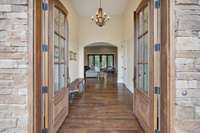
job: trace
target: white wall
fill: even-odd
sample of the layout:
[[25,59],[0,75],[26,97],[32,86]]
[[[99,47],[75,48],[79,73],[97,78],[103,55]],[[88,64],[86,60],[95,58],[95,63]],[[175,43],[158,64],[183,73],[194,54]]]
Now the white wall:
[[91,21],[90,17],[81,17],[80,19],[79,42],[79,76],[82,77],[84,76],[84,47],[90,44],[97,42],[105,42],[113,45],[117,47],[118,49],[118,82],[123,82],[123,78],[122,67],[123,63],[122,58],[122,52],[123,52],[122,48],[121,44],[122,46],[122,21],[121,16],[111,16],[111,18],[109,22],[103,27],[99,27]]
[[124,75],[125,77],[124,78],[125,80],[124,81],[126,85],[129,89],[129,90],[133,92],[133,88],[134,88],[133,84],[134,66],[134,46],[133,48],[134,42],[134,22],[133,20],[134,16],[134,12],[141,1],[142,0],[129,0],[128,6],[127,7],[123,15],[123,40],[125,55],[124,53],[125,58],[124,56],[125,61],[125,65],[127,68],[124,73],[125,73]]
[[[77,13],[73,7],[72,4],[71,0],[61,0],[68,11],[68,15],[69,31],[69,51],[72,51],[77,53],[78,54],[78,44],[79,36],[78,38],[79,24],[79,17]],[[69,72],[70,80],[72,81],[79,77],[78,70],[78,60],[76,61],[70,61],[69,59]],[[77,56],[78,59],[78,55]]]
[[84,47],[90,44],[97,42],[104,42],[112,44],[118,48],[118,82],[122,82],[125,83],[129,90],[133,92],[133,78],[134,56],[134,52],[133,48],[134,40],[134,29],[133,14],[139,4],[142,0],[130,0],[122,16],[112,16],[109,22],[105,26],[100,28],[90,20],[90,16],[86,17],[81,17],[77,14],[72,5],[70,0],[62,0],[69,12],[68,18],[69,22],[69,49],[77,53],[78,61],[69,61],[69,69],[71,81],[79,77],[84,77]]

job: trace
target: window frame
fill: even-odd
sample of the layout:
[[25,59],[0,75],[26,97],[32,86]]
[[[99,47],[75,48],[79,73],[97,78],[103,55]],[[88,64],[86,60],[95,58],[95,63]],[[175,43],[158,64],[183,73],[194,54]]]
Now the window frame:
[[[56,99],[61,99],[59,100],[57,100],[57,104],[62,98],[63,92],[67,87],[68,85],[69,74],[68,65],[69,64],[68,57],[68,36],[69,32],[68,27],[69,27],[68,20],[68,12],[65,8],[59,1],[55,1],[52,11],[53,21],[53,25],[52,29],[53,39],[52,53],[53,53],[52,63],[53,67],[52,65],[53,70],[52,74],[53,78],[52,76],[53,81],[52,86],[53,90],[52,91],[54,97],[56,97]],[[61,33],[60,28],[61,28],[59,25],[59,31],[56,31],[55,28],[55,22],[54,18],[55,16],[54,11],[55,9],[59,10],[60,14],[61,12],[63,16],[64,14],[64,34]],[[54,37],[55,35],[59,37],[61,42],[62,39],[64,43],[64,53],[61,57],[61,49],[62,47],[60,42],[58,40],[59,50],[59,61],[56,63],[55,62],[54,53],[55,55],[54,50],[55,43],[54,40],[55,39]],[[59,64],[59,84],[58,90],[55,91],[54,84],[54,65],[57,64]],[[64,79],[64,83],[62,87],[60,87],[61,85],[61,66],[64,65],[64,76],[63,74]],[[61,60],[61,58],[63,55],[63,60]]]
[[89,62],[90,56],[94,57],[93,58],[93,64],[91,65],[95,66],[95,56],[100,56],[100,68],[102,64],[101,65],[102,61],[102,56],[106,56],[106,70],[109,66],[108,65],[108,56],[112,56],[113,60],[112,66],[113,65],[112,67],[114,68],[115,66],[115,58],[114,54],[88,54],[87,57],[88,65],[87,63],[88,67],[90,65]]
[[[150,5],[148,1],[144,1],[140,7],[141,8],[138,8],[134,15],[136,21],[135,22],[135,58],[134,78],[135,79],[134,84],[135,88],[140,91],[146,94],[147,95],[149,95],[150,87],[150,72],[151,64],[150,59],[151,53],[150,34],[149,30],[150,32]],[[144,61],[144,56],[145,56],[144,52],[145,46],[144,47],[145,43],[143,42],[138,42],[140,41],[144,41],[146,36],[147,36],[148,44],[148,52],[147,61]],[[144,18],[144,14],[145,8],[148,12],[148,28],[145,30],[143,30],[144,26],[145,28]],[[148,70],[147,76],[147,80],[146,85],[147,83],[147,88],[144,88],[144,68],[145,65],[148,65],[147,72]],[[143,74],[142,77],[142,79],[138,79],[140,78],[139,65],[141,66],[142,64],[142,70],[141,68]],[[139,50],[139,46],[143,47],[142,48],[142,55],[139,55],[140,54],[138,50]],[[142,24],[141,26],[140,20],[140,16],[142,12]],[[139,27],[142,27],[142,30],[141,31]],[[141,87],[140,84],[140,80],[141,82]],[[139,57],[141,56],[141,58]]]

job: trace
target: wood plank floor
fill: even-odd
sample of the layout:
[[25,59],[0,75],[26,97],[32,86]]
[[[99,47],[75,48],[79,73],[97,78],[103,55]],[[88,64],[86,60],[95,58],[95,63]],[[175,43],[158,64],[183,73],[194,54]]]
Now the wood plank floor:
[[132,113],[132,95],[126,88],[121,85],[117,85],[115,78],[109,77],[105,79],[107,80],[86,79],[86,89],[84,93],[80,96],[76,96],[76,97],[70,106],[70,112],[67,118],[60,129],[59,133],[143,133],[136,119]]

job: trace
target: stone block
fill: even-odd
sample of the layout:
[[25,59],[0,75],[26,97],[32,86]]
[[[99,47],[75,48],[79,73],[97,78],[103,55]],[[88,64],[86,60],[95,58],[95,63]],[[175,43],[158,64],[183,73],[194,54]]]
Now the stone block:
[[196,120],[200,120],[200,106],[195,106],[195,118]]
[[5,19],[27,19],[28,15],[26,12],[0,12],[0,18]]
[[176,72],[200,72],[200,65],[191,64],[187,65],[180,64],[182,65],[176,64]]
[[28,0],[0,0],[0,4],[5,4],[18,5],[23,5],[26,4],[24,5],[28,4]]
[[0,132],[6,130],[4,129],[15,128],[17,127],[17,120],[15,119],[0,119],[0,126],[1,124],[0,128]]
[[28,94],[27,90],[28,92],[27,88],[23,88],[25,89],[19,89],[18,92],[19,96],[27,96]]
[[12,5],[11,8],[12,11],[15,12],[27,12],[28,10],[27,6],[25,5]]
[[1,5],[0,3],[0,12],[11,12],[11,9],[12,11],[11,5]]
[[199,5],[191,5],[193,6],[189,5],[178,5],[177,7],[176,5],[175,13],[176,11],[176,15],[175,15],[178,19],[180,16],[189,15],[199,15],[200,13]]
[[177,26],[177,30],[200,30],[200,16],[198,15],[185,15],[181,16],[176,16],[178,17],[177,20],[178,24]]
[[[200,94],[200,88],[192,89],[187,89],[177,88],[176,91],[176,97],[179,98],[199,98]],[[186,94],[183,93],[187,92],[186,93]]]
[[176,123],[176,129],[179,131],[189,133],[199,133],[200,131],[200,121],[192,120],[177,120]]
[[182,89],[187,88],[199,88],[200,84],[200,81],[196,80],[189,80],[191,81],[183,80],[176,80],[176,88],[184,88]]
[[191,107],[187,106],[176,106],[176,119],[179,120],[193,120],[194,118],[194,107],[190,106]]
[[191,58],[176,58],[176,62],[175,60],[176,64],[185,65],[190,64],[194,64],[195,62],[195,60]]
[[0,104],[26,104],[27,103],[26,100],[26,96],[11,95],[0,95]]
[[176,72],[176,78],[179,80],[199,80],[200,82],[200,72]]
[[0,89],[0,95],[8,95],[12,94],[12,89]]
[[200,97],[196,98],[194,98],[188,97],[190,98],[186,97],[176,97],[176,105],[185,106],[200,106]]
[[178,37],[198,37],[198,32],[197,31],[185,30],[181,30],[183,31],[179,30],[175,32],[175,36]]
[[200,44],[199,46],[200,42],[200,39],[196,37],[197,38],[189,37],[176,37],[176,50],[180,50],[178,51],[183,50],[196,50],[194,51],[199,50],[200,50]]
[[0,68],[11,68],[9,69],[18,68],[27,68],[28,66],[26,62],[22,60],[8,60],[4,59],[6,60],[0,60]]
[[[28,51],[27,47],[8,47],[4,46],[6,47],[3,46],[1,47],[0,48],[0,53],[27,53],[27,49]],[[1,43],[1,42],[0,41],[0,43]]]
[[200,51],[176,51],[176,58],[199,58],[200,56]]
[[0,31],[0,41],[7,41],[9,38],[9,33],[8,32],[4,30],[5,31]]
[[176,0],[176,4],[189,5],[198,5],[199,4],[199,0]]

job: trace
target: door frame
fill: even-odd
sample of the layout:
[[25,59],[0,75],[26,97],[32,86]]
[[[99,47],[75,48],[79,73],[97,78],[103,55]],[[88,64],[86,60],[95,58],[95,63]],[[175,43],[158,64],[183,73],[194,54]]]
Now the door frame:
[[161,70],[165,70],[161,72],[161,117],[161,132],[164,133],[174,133],[175,131],[175,97],[176,93],[175,86],[175,46],[173,46],[173,21],[172,4],[171,0],[162,0],[161,3],[161,31],[167,31],[165,32],[161,32],[161,53],[160,51],[161,59]]
[[[161,84],[160,82],[161,90],[161,107],[160,109],[161,133],[175,133],[175,97],[176,93],[175,88],[175,62],[174,64],[175,58],[175,46],[173,46],[173,20],[172,5],[171,0],[162,0],[160,4],[161,8],[161,31],[167,31],[165,32],[161,32],[161,50],[160,55],[161,63],[160,70],[164,70],[165,71],[161,71]],[[135,17],[134,19],[134,25],[135,23]],[[135,67],[134,69],[134,74],[135,72]]]
[[41,91],[40,89],[42,84],[41,66],[41,47],[42,37],[41,39],[42,33],[42,10],[41,6],[42,0],[33,0],[33,12],[32,10],[33,16],[32,22],[33,24],[33,30],[32,28],[33,35],[32,33],[33,43],[32,50],[30,53],[30,54],[32,53],[32,58],[33,62],[32,67],[33,74],[32,76],[33,82],[32,96],[32,103],[29,104],[32,106],[32,119],[28,125],[33,125],[29,128],[30,132],[31,133],[36,133],[41,132],[42,126],[41,127],[42,123],[41,100]]

